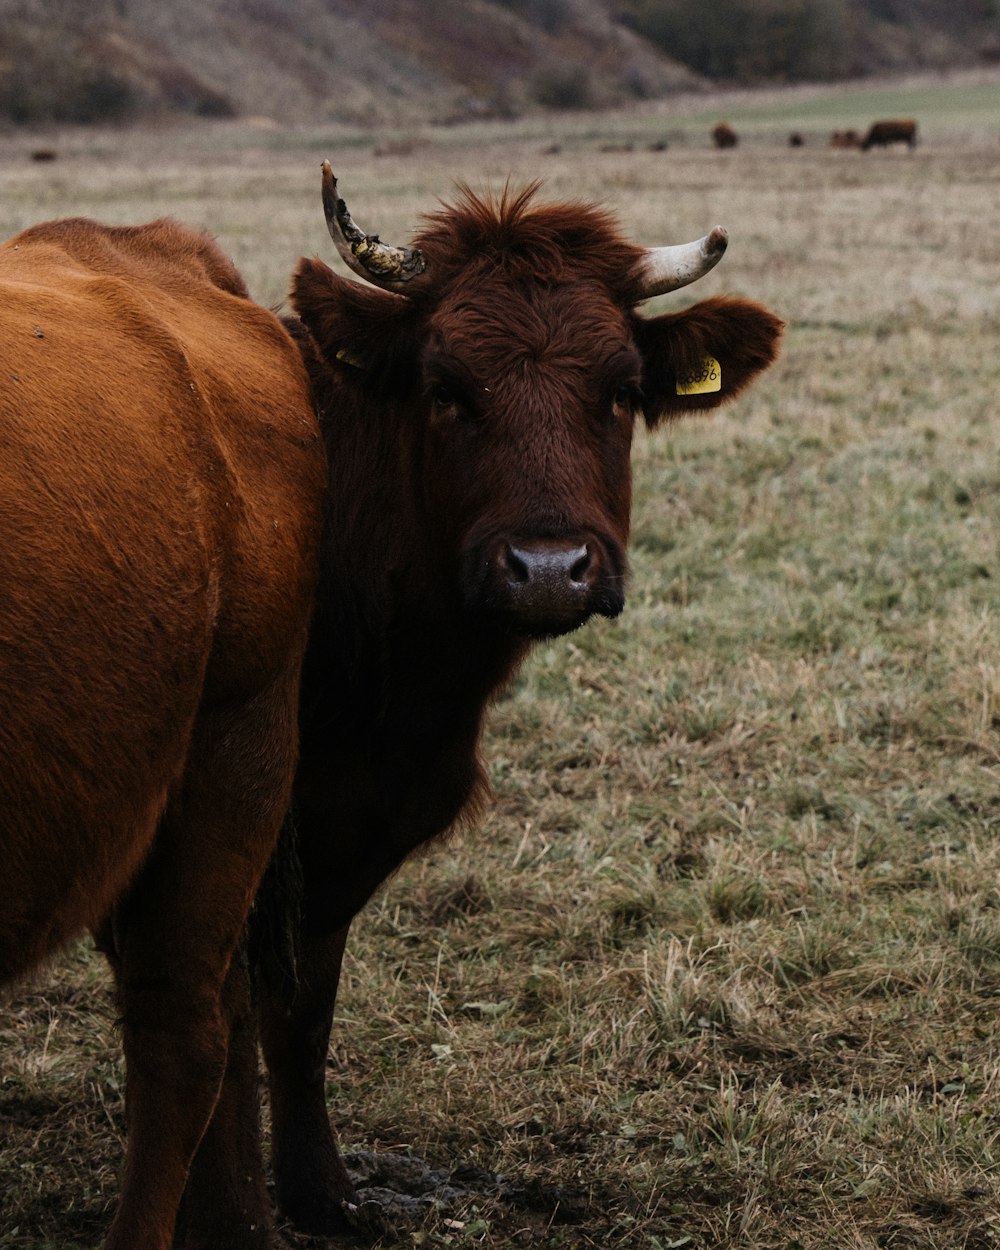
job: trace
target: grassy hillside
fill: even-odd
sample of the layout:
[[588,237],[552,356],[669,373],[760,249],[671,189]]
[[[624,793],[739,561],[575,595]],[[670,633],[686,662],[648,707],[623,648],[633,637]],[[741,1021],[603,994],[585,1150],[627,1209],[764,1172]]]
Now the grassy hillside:
[[994,0],[767,0],[712,0],[622,0],[625,14],[635,28],[677,58],[714,81],[752,83],[840,79],[884,72],[947,66],[1000,56],[1000,10]]
[[606,108],[704,86],[710,81],[755,83],[841,78],[888,70],[968,64],[1000,51],[996,0],[740,0],[434,0],[148,0],[95,0],[84,7],[57,0],[4,0],[4,39],[0,46],[0,116],[15,123],[133,121],[165,113],[205,117],[258,116],[284,123],[335,119],[372,124],[518,116],[530,111]]
[[0,113],[17,121],[127,119],[164,109],[206,115],[261,115],[285,121],[335,118],[376,123],[419,118],[445,121],[485,115],[509,115],[535,106],[602,107],[696,85],[700,79],[614,20],[598,0],[564,0],[542,12],[542,6],[472,0],[364,0],[170,0],[100,0],[83,10],[52,0],[14,5],[0,58]]

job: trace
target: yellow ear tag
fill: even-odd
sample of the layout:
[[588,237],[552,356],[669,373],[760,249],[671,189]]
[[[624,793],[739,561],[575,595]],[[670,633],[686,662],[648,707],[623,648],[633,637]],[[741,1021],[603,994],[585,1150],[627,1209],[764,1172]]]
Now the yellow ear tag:
[[706,356],[698,367],[685,377],[677,379],[676,390],[677,395],[692,395],[719,392],[722,387],[721,367],[718,361],[712,356]]

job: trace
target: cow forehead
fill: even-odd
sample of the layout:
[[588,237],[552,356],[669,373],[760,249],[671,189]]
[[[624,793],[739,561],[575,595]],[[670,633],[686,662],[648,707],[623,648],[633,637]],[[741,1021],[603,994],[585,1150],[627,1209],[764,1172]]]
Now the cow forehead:
[[627,316],[604,286],[592,281],[569,281],[558,284],[520,282],[482,283],[476,289],[464,288],[446,295],[430,319],[429,343],[437,360],[450,357],[475,376],[533,361],[555,375],[560,365],[573,371],[598,374],[620,360],[631,348],[632,336]]

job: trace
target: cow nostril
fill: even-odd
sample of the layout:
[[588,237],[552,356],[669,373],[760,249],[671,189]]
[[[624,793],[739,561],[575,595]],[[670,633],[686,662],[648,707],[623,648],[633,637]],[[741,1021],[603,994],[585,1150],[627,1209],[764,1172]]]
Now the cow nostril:
[[524,558],[522,554],[515,549],[509,546],[505,549],[503,562],[510,576],[511,581],[524,584],[530,581],[531,573],[528,560]]
[[580,583],[584,582],[591,564],[591,558],[590,553],[587,547],[583,547],[581,553],[570,568],[569,573],[570,579],[575,582]]

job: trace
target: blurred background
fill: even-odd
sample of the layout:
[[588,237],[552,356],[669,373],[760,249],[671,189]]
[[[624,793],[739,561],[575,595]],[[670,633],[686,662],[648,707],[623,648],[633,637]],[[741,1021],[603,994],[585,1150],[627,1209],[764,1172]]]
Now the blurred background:
[[0,6],[0,120],[11,123],[126,122],[169,116],[268,118],[281,123],[337,119],[355,124],[509,118],[540,110],[606,108],[724,85],[755,86],[844,79],[925,69],[941,70],[1000,63],[1000,27],[996,0],[632,0],[345,0],[29,0],[5,0]]

